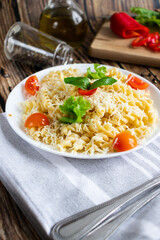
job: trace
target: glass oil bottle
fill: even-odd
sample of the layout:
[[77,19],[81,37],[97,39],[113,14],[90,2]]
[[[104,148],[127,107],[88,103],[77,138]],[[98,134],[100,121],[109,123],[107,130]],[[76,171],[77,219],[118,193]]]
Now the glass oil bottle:
[[85,37],[87,29],[87,22],[85,14],[82,10],[80,6],[73,0],[50,0],[48,4],[44,9],[41,14],[39,24],[39,29],[44,32],[64,41],[71,46],[75,48],[81,45]]

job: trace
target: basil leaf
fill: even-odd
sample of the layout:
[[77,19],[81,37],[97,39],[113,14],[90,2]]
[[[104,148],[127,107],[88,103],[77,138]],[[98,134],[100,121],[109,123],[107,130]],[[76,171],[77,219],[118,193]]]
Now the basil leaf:
[[91,84],[90,83],[89,78],[85,77],[67,77],[69,78],[64,78],[64,82],[67,84],[71,84],[76,86],[84,90],[85,90],[89,88]]
[[72,96],[70,97],[64,101],[64,104],[59,106],[59,109],[64,113],[68,115],[65,117],[60,118],[60,121],[63,122],[68,123],[83,122],[82,117],[87,113],[85,112],[91,108],[91,106],[90,102],[82,97],[77,97],[75,98]]
[[[71,84],[76,86],[84,90],[87,90],[94,89],[103,85],[110,85],[117,81],[116,80],[110,77],[106,77],[106,67],[102,66],[100,68],[100,64],[94,64],[94,66],[95,72],[91,72],[91,68],[88,68],[87,71],[87,77],[69,77],[64,79],[64,82],[67,84]],[[99,79],[92,84],[90,83],[90,79]]]
[[117,80],[111,77],[104,77],[92,83],[92,86],[91,84],[90,89],[94,89],[103,85],[111,85],[116,82],[117,82]]

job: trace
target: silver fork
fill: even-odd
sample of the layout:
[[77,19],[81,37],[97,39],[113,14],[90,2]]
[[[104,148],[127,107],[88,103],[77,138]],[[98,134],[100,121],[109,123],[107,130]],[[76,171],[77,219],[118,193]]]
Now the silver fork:
[[159,177],[154,178],[130,191],[104,203],[91,208],[76,214],[61,221],[54,225],[51,231],[51,239],[56,240],[104,240],[108,238],[118,227],[121,224],[128,218],[132,215],[147,203],[157,196],[160,192],[160,175]]

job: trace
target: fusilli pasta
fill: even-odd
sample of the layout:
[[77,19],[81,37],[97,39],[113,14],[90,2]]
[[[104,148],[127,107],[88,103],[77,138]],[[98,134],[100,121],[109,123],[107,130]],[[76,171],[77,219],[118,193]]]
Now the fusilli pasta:
[[112,143],[115,136],[120,132],[127,131],[136,137],[139,142],[153,132],[153,128],[159,116],[153,106],[153,102],[149,97],[149,92],[144,90],[136,90],[132,88],[126,83],[128,77],[115,68],[112,68],[107,71],[106,76],[110,76],[118,80],[113,85],[103,86],[98,88],[95,94],[83,97],[90,101],[91,105],[91,109],[87,111],[82,123],[65,124],[58,121],[63,115],[58,106],[64,104],[64,100],[71,96],[79,96],[76,86],[70,85],[64,83],[64,78],[72,76],[82,76],[82,73],[77,69],[70,69],[60,71],[53,71],[43,78],[40,89],[36,95],[26,100],[23,104],[23,122],[31,114],[37,112],[45,113],[50,118],[50,125],[42,127],[33,127],[29,129],[26,129],[27,134],[35,140],[51,145],[54,149],[58,149],[60,151],[65,151],[73,153],[82,153],[91,154],[112,152]]

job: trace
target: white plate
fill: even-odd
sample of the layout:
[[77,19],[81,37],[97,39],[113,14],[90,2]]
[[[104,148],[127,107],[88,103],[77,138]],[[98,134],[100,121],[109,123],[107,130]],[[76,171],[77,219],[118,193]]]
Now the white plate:
[[[16,86],[10,94],[7,100],[6,107],[6,113],[8,121],[10,125],[17,134],[26,141],[32,145],[52,153],[68,157],[87,159],[92,158],[90,159],[95,159],[113,157],[125,154],[136,150],[144,146],[138,146],[135,148],[128,151],[104,154],[87,155],[85,154],[75,154],[64,152],[60,152],[43,143],[35,141],[28,136],[26,134],[22,126],[22,120],[21,122],[22,112],[21,105],[20,103],[26,100],[26,99],[23,93],[24,86],[25,82],[28,77],[25,79]],[[55,70],[60,70],[67,69],[71,67],[73,68],[77,68],[81,70],[81,72],[86,72],[87,68],[90,67],[93,71],[93,64],[69,64],[71,65],[66,65],[53,67],[40,71],[32,75],[36,75],[39,81],[41,81],[45,75],[47,75],[50,71]],[[138,77],[144,81],[149,83],[149,88],[151,95],[151,97],[154,101],[154,105],[156,109],[160,112],[160,91],[152,84],[142,77],[134,73],[134,75]],[[145,141],[145,144],[147,144],[153,140],[159,133],[160,126],[157,124],[156,128],[152,135]],[[132,72],[130,72],[122,69],[118,69],[122,72],[127,75]],[[108,69],[113,67],[109,66],[106,66]]]

